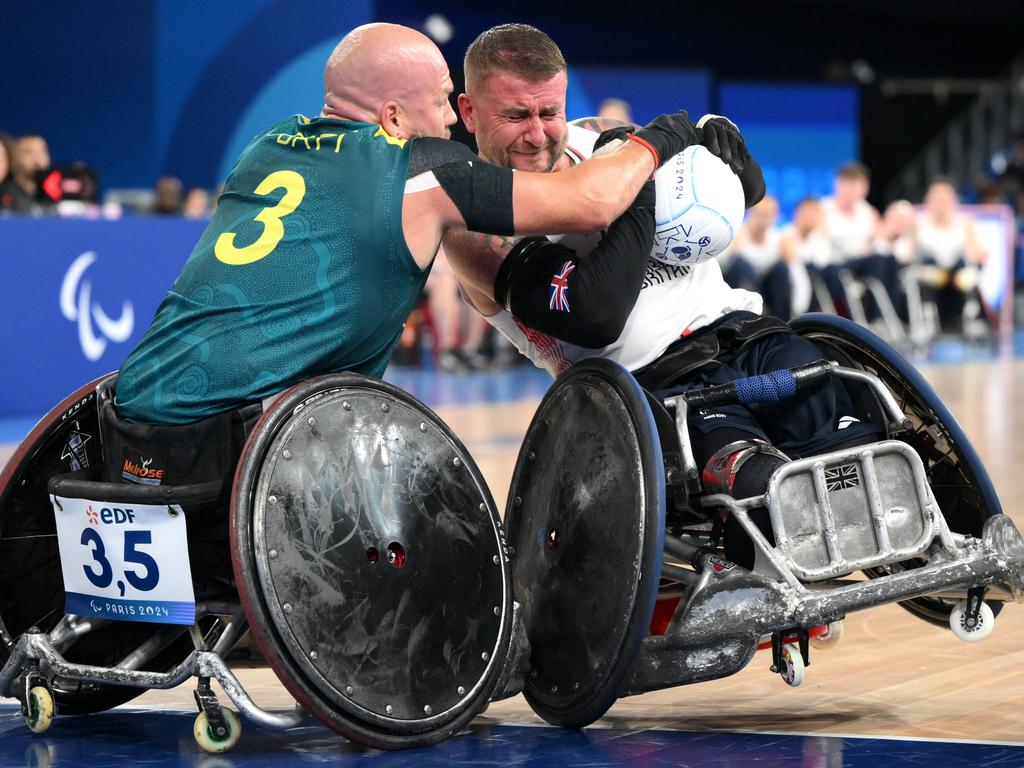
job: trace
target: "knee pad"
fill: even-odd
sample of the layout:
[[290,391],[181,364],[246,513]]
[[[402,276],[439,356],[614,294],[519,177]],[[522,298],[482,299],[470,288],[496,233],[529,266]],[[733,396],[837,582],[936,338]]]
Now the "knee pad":
[[711,456],[702,471],[702,483],[705,493],[727,493],[737,498],[742,498],[762,494],[767,490],[768,479],[775,470],[790,459],[783,452],[766,442],[758,440],[739,440],[724,446]]

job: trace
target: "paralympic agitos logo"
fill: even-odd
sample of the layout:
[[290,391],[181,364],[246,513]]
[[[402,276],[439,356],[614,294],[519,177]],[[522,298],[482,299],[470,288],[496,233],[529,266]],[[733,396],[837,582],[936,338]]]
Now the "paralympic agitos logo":
[[80,254],[71,265],[63,278],[60,294],[60,305],[62,313],[67,320],[77,323],[80,346],[86,358],[91,361],[96,361],[103,355],[109,342],[124,342],[130,337],[134,327],[134,312],[132,303],[127,300],[123,301],[121,315],[117,320],[111,319],[100,306],[92,301],[92,281],[85,277],[85,272],[98,256],[91,251]]

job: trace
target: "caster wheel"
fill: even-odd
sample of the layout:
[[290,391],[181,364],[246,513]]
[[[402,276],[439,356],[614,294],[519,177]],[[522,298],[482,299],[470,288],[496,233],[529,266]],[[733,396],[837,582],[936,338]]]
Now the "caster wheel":
[[35,734],[42,734],[51,726],[55,712],[54,701],[50,692],[45,686],[35,686],[30,689],[27,704],[27,714],[25,718],[28,726]]
[[221,710],[228,730],[227,734],[220,736],[214,734],[208,723],[206,713],[201,711],[196,718],[193,731],[195,740],[201,749],[207,752],[216,754],[225,752],[231,749],[239,742],[241,734],[241,724],[238,714],[230,709],[225,708]]
[[817,635],[811,637],[810,641],[813,647],[820,649],[830,648],[836,645],[841,640],[844,630],[844,626],[842,621],[837,621],[827,624],[823,632]]
[[969,628],[966,623],[967,600],[960,600],[953,608],[950,614],[949,625],[954,635],[959,639],[965,642],[973,643],[982,641],[990,635],[994,627],[995,618],[991,607],[986,603],[982,601],[977,623]]
[[785,643],[782,647],[780,657],[780,668],[779,673],[783,680],[791,687],[797,687],[802,683],[805,671],[805,667],[799,647],[795,644],[791,643]]

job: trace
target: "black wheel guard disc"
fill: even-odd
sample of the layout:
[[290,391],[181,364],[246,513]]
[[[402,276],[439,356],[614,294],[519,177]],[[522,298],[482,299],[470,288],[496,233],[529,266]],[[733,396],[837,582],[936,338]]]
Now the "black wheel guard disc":
[[533,709],[551,723],[580,728],[599,718],[615,701],[649,626],[657,593],[664,542],[665,497],[662,456],[652,414],[643,391],[625,368],[597,358],[578,364],[558,378],[543,400],[529,428],[513,476],[505,522],[513,554],[513,580],[532,648],[531,667],[524,692]]
[[[339,731],[361,742],[393,749],[441,740],[445,728],[473,707],[478,711],[489,697],[509,644],[511,588],[501,529],[492,499],[480,474],[460,442],[439,418],[410,396],[389,384],[341,373],[296,386],[273,405],[250,441],[237,478],[233,531],[236,538],[236,574],[252,623],[263,622],[272,665],[299,700]],[[251,503],[251,522],[241,507]],[[410,734],[436,733],[425,740]]]

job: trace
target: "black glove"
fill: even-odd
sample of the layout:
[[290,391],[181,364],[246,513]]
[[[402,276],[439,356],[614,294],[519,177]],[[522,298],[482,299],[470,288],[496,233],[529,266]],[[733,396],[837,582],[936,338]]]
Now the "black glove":
[[727,119],[719,116],[707,115],[699,123],[702,136],[700,143],[729,166],[736,175],[741,174],[749,154],[742,136],[737,127]]
[[615,139],[626,139],[628,134],[632,134],[655,149],[659,159],[659,167],[672,157],[688,147],[701,142],[701,130],[689,119],[685,109],[674,114],[659,116],[642,128],[636,130],[626,126],[616,127],[602,132],[594,146],[595,151],[605,144]]
[[655,210],[656,206],[656,189],[654,180],[650,178],[642,187],[631,207],[638,209],[644,209]]

